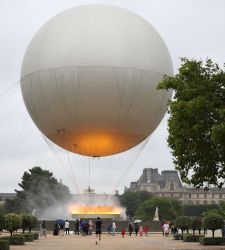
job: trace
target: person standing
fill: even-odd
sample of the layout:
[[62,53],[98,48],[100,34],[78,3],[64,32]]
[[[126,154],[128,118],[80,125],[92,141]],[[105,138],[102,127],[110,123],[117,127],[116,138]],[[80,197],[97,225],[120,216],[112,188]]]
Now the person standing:
[[129,236],[130,235],[131,236],[134,229],[133,225],[134,224],[130,221],[128,225]]
[[95,221],[96,231],[96,241],[95,241],[97,246],[98,242],[99,239],[99,243],[100,245],[101,238],[102,228],[101,230],[102,225],[102,221],[101,221],[100,217],[97,217],[97,220]]
[[75,224],[75,234],[79,235],[80,224],[79,219],[76,219]]
[[122,228],[121,233],[123,239],[126,232],[125,228]]
[[89,220],[88,223],[88,235],[91,236],[92,234],[93,227],[93,223],[92,220]]
[[139,235],[142,236],[143,234],[143,229],[141,225],[139,228]]
[[169,223],[167,221],[163,224],[162,229],[163,227],[164,236],[167,237],[169,236]]
[[114,220],[112,223],[112,235],[115,236],[116,224]]
[[70,224],[68,220],[66,220],[65,223],[65,230],[66,234],[70,235],[69,234],[69,228]]
[[46,222],[44,219],[41,224],[41,227],[43,235],[46,239],[47,236],[46,223]]
[[138,223],[134,223],[134,228],[136,237],[138,235],[139,227]]

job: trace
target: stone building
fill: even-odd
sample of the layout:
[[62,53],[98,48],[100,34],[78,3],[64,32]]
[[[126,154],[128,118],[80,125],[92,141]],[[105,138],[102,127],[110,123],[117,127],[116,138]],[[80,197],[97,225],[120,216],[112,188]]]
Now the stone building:
[[200,189],[196,190],[195,188],[191,187],[187,187],[182,184],[178,175],[178,172],[174,170],[165,170],[159,173],[157,168],[153,169],[154,168],[145,168],[142,174],[139,179],[135,182],[131,182],[129,188],[125,187],[125,191],[147,191],[152,193],[156,196],[161,197],[170,197],[179,200],[183,203],[192,204],[216,204],[221,200],[225,200],[225,188],[221,189],[216,188],[212,188],[208,191],[204,191],[204,189]]

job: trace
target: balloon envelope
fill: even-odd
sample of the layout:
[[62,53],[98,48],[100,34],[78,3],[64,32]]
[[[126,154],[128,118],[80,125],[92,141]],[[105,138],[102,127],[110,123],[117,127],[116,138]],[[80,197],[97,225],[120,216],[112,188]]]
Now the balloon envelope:
[[173,69],[169,53],[162,39],[154,28],[142,18],[132,12],[118,7],[99,5],[86,5],[67,10],[48,21],[38,32],[34,37],[29,46],[24,57],[21,75],[21,88],[24,101],[30,115],[37,126],[49,139],[66,150],[88,156],[106,156],[122,152],[131,148],[140,143],[154,131],[166,112],[168,100],[171,96],[171,92],[156,90],[156,86],[163,76],[173,74]]

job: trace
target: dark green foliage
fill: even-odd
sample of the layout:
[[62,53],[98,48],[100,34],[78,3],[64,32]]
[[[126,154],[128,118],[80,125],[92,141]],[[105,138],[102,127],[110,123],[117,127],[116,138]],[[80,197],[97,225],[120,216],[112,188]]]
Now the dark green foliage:
[[188,216],[202,216],[203,213],[211,210],[214,209],[218,208],[218,205],[214,204],[184,204],[183,207],[183,215]]
[[22,222],[21,217],[18,215],[14,213],[10,213],[5,215],[5,229],[9,231],[11,233],[11,237],[13,232],[14,231],[18,229],[21,228]]
[[26,213],[22,213],[24,214],[21,214],[22,224],[21,228],[23,229],[23,234],[25,231],[25,230],[29,228],[32,222],[32,217],[31,217],[32,215]]
[[172,198],[153,197],[145,201],[141,204],[140,205],[136,211],[135,215],[139,218],[143,220],[151,219],[152,220],[154,216],[156,207],[157,206],[159,210],[159,216],[160,220],[165,220],[163,219],[169,220],[173,220],[182,213],[182,206],[180,202]]
[[5,225],[5,217],[3,213],[0,213],[0,231],[2,231],[4,229]]
[[8,211],[12,211],[27,212],[31,213],[35,209],[38,211],[44,210],[52,206],[58,202],[62,203],[68,201],[71,197],[68,187],[58,182],[56,178],[54,178],[52,173],[46,170],[44,170],[39,167],[35,167],[24,173],[21,183],[19,183],[19,187],[23,190],[16,190],[16,198],[13,200],[7,200],[4,208]]
[[190,217],[190,228],[193,230],[193,234],[195,234],[195,230],[201,230],[202,226],[202,218],[194,216],[192,217]]
[[35,227],[36,227],[37,223],[38,223],[38,219],[34,216],[30,214],[25,213],[21,214],[22,224],[23,234],[27,228],[29,231],[29,233],[31,233],[31,229]]
[[185,216],[181,216],[177,218],[175,223],[177,227],[177,228],[181,229],[182,233],[182,235],[184,230],[188,230],[190,227],[191,223],[191,219],[189,217]]
[[2,240],[0,237],[0,250],[9,250],[9,242],[6,240]]
[[16,198],[14,199],[6,199],[4,205],[4,209],[6,213],[19,213],[19,202]]
[[207,187],[211,184],[221,187],[224,185],[225,175],[225,72],[221,69],[209,59],[207,59],[205,65],[202,61],[190,60],[184,58],[178,73],[175,77],[166,76],[159,84],[159,89],[171,89],[175,91],[174,99],[169,102],[169,107],[170,117],[168,123],[168,128],[169,132],[168,143],[172,151],[176,168],[180,173],[182,180],[187,183],[192,184],[196,187]]
[[5,208],[3,204],[0,204],[0,214],[5,214],[6,213]]
[[29,233],[31,233],[31,229],[37,226],[38,222],[38,220],[36,216],[31,215],[31,223],[29,227]]
[[30,242],[34,241],[35,237],[34,239],[34,234],[26,233],[25,234],[21,234],[23,237],[24,235],[25,241],[26,242]]
[[213,209],[205,212],[203,214],[204,217],[211,214],[216,214],[224,218],[222,219],[225,219],[225,201],[221,201],[215,206],[217,207]]
[[199,242],[199,239],[204,236],[198,235],[184,235],[183,237],[183,241],[186,242]]
[[141,203],[148,199],[152,197],[152,194],[148,193],[150,192],[143,191],[139,191],[141,192],[126,192],[119,196],[118,197],[122,206],[126,207],[126,214],[132,217],[136,214],[135,213],[136,209],[140,206]]
[[2,239],[4,239],[8,241],[10,245],[24,245],[25,243],[25,238],[23,236],[19,235],[15,235],[17,234],[13,235],[12,237],[2,237]]
[[214,236],[214,231],[218,229],[221,229],[223,225],[223,218],[220,216],[216,214],[212,214],[207,216],[203,218],[203,224],[204,228],[206,228],[210,230],[212,230],[213,238]]
[[203,245],[225,245],[225,238],[219,237],[201,237],[199,240],[200,244]]

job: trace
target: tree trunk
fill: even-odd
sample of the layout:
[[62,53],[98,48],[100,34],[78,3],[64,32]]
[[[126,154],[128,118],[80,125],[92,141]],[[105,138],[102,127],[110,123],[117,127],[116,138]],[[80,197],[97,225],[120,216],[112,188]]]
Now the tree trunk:
[[23,228],[23,235],[25,232],[25,228]]
[[183,229],[181,229],[182,231],[182,235],[183,233]]
[[187,229],[187,234],[189,234],[189,229]]
[[29,229],[29,233],[31,233],[31,226]]
[[193,235],[195,235],[195,230],[193,230]]
[[212,230],[212,235],[214,239],[214,231],[216,230]]
[[201,233],[201,229],[199,229],[199,236]]
[[13,231],[11,229],[10,233],[12,238]]

